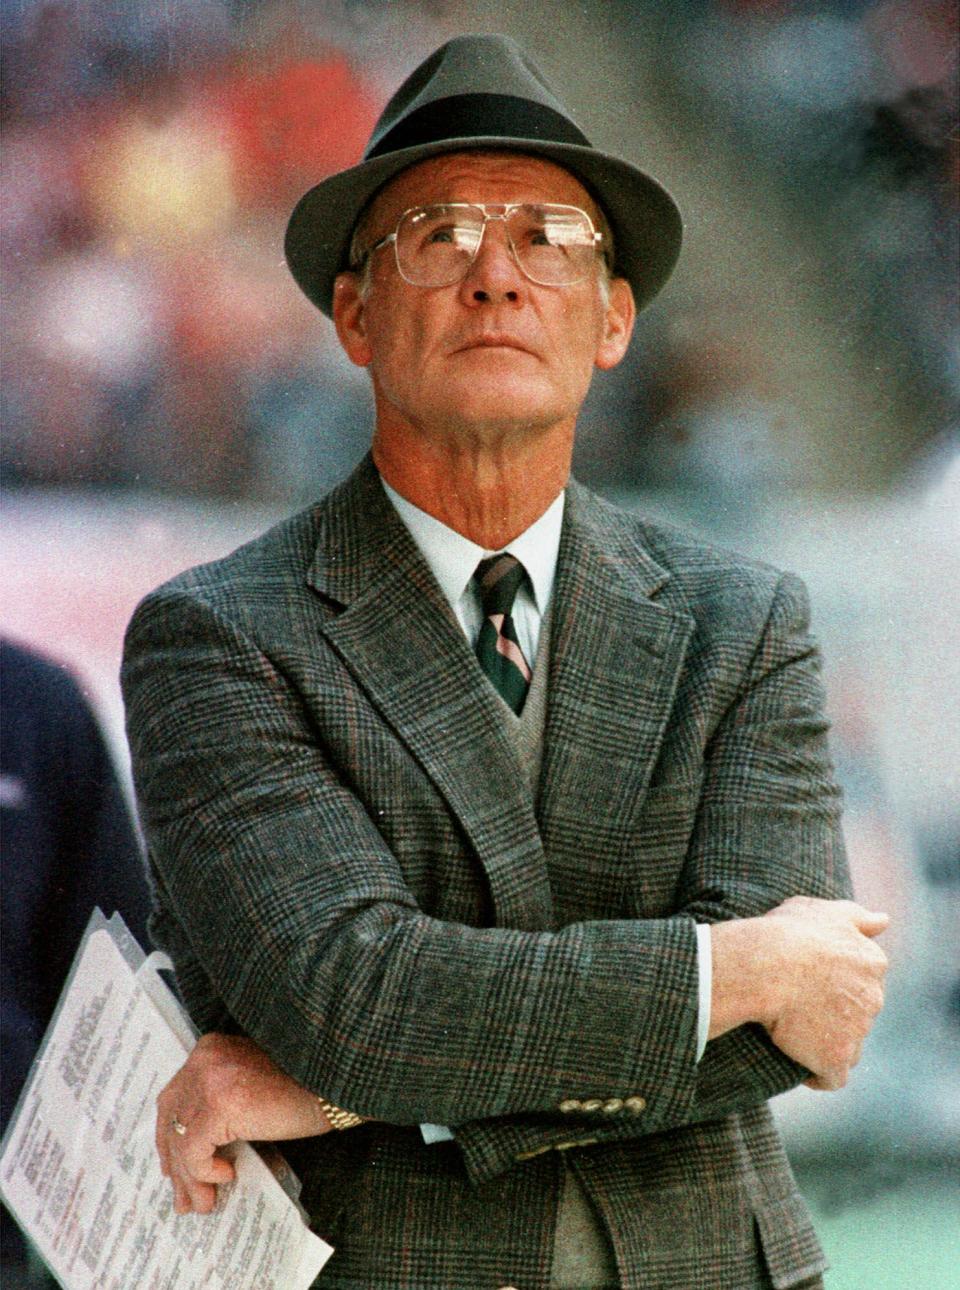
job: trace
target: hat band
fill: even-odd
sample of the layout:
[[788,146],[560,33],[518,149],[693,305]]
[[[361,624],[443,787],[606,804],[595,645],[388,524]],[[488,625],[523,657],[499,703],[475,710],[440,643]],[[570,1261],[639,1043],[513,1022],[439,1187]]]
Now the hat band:
[[529,140],[529,139],[591,147],[590,142],[569,119],[546,105],[513,96],[482,93],[475,93],[448,97],[429,103],[411,112],[366,152],[365,161],[410,147],[450,140],[468,140],[472,137],[495,136],[506,139]]

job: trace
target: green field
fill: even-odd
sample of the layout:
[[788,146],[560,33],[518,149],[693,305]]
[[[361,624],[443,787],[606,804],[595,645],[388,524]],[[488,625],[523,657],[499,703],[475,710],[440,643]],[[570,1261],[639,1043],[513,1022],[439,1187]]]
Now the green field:
[[846,1165],[828,1173],[821,1165],[797,1168],[798,1179],[812,1211],[815,1223],[832,1266],[824,1281],[828,1290],[960,1290],[960,1165],[954,1163],[940,1167],[912,1170],[900,1178],[889,1176],[877,1178],[871,1170],[854,1169]]

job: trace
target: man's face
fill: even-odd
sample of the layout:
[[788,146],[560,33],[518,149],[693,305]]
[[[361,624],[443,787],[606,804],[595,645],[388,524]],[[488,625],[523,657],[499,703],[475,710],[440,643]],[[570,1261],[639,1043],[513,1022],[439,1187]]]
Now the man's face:
[[[614,280],[607,298],[598,272],[573,286],[547,287],[531,282],[512,257],[502,221],[487,223],[479,253],[463,281],[441,288],[414,287],[399,276],[391,244],[373,253],[368,290],[362,293],[355,274],[339,275],[335,296],[335,318],[342,343],[353,362],[370,367],[377,401],[378,431],[382,433],[397,418],[421,433],[474,435],[486,440],[511,432],[533,432],[573,423],[588,389],[594,366],[612,367],[626,350],[633,318],[632,296],[625,280]],[[512,153],[464,153],[432,158],[403,172],[378,195],[364,223],[363,241],[366,248],[394,230],[401,214],[410,207],[447,202],[567,204],[585,209],[599,228],[599,213],[589,194],[570,173],[545,160]]]

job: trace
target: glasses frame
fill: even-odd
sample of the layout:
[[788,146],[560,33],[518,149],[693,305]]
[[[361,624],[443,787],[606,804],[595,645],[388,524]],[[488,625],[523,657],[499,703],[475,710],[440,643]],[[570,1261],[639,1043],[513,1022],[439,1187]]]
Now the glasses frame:
[[[504,222],[508,246],[513,260],[526,279],[539,286],[563,287],[576,285],[589,277],[590,270],[586,269],[582,275],[564,283],[544,282],[532,276],[520,259],[507,222],[512,212],[532,206],[542,210],[575,212],[584,218],[591,231],[595,251],[602,255],[603,232],[597,230],[587,211],[569,204],[530,202],[500,203],[457,202],[438,202],[408,208],[402,212],[393,231],[381,238],[365,251],[353,267],[355,271],[359,271],[375,252],[392,243],[397,271],[402,279],[409,284],[426,290],[455,285],[467,277],[481,249],[487,224],[492,221]],[[398,239],[400,229],[405,219],[414,212],[431,210],[434,206],[455,211],[459,209],[480,210],[484,216],[477,244],[469,260],[465,260],[462,274],[447,283],[431,286],[413,281],[404,273],[400,263]]]

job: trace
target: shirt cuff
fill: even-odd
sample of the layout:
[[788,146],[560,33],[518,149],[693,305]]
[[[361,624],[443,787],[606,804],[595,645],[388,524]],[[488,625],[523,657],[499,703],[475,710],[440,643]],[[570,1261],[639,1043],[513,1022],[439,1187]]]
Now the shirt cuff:
[[425,1123],[420,1125],[421,1132],[425,1143],[430,1144],[442,1141],[453,1140],[454,1135],[447,1126],[434,1124]]
[[698,1019],[696,1059],[699,1063],[707,1043],[710,1025],[712,996],[712,946],[711,933],[709,924],[696,924],[699,984],[698,999]]

